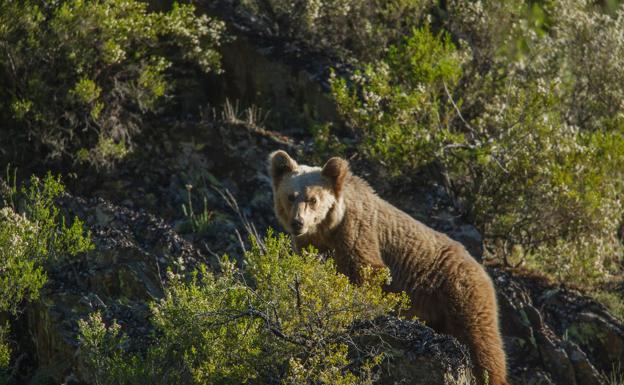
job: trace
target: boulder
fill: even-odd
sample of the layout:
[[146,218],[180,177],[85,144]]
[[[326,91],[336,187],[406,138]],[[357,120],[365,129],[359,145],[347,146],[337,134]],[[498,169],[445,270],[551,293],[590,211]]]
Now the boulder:
[[602,305],[576,291],[556,286],[539,277],[514,273],[494,268],[489,271],[496,285],[499,296],[500,320],[508,358],[512,383],[523,384],[599,385],[608,383],[604,374],[614,369],[613,365],[622,360],[622,345],[624,341],[624,328]]
[[404,320],[391,317],[383,317],[374,321],[360,326],[372,331],[367,339],[363,344],[365,351],[367,345],[373,345],[382,341],[387,351],[386,361],[381,367],[379,384],[388,385],[410,384],[421,385],[471,385],[475,383],[470,356],[466,347],[450,336],[435,333],[432,329],[417,321]]

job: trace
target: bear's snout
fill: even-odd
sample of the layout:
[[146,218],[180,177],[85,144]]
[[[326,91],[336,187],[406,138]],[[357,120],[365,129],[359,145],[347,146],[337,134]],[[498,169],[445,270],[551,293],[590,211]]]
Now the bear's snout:
[[294,232],[297,233],[301,233],[302,229],[303,229],[304,225],[303,221],[300,219],[295,219],[291,222],[291,226]]

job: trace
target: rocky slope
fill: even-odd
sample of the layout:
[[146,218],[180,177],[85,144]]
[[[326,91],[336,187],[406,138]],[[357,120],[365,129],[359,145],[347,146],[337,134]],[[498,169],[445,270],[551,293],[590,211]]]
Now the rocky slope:
[[[110,319],[115,318],[131,336],[140,338],[148,335],[147,302],[161,297],[166,269],[188,269],[199,263],[213,263],[215,254],[226,252],[235,256],[241,253],[240,239],[245,239],[244,222],[251,222],[261,232],[268,226],[275,226],[268,178],[265,173],[264,160],[269,151],[279,147],[295,151],[304,147],[281,135],[239,122],[204,122],[170,136],[168,140],[128,162],[126,166],[92,184],[94,198],[86,199],[68,196],[59,201],[64,209],[83,218],[92,231],[96,249],[79,260],[53,270],[40,300],[29,306],[17,328],[23,337],[24,371],[29,361],[37,366],[36,377],[49,377],[53,382],[80,383],[82,367],[77,360],[77,321],[97,309]],[[604,374],[624,358],[624,327],[599,304],[577,292],[548,284],[545,280],[492,268],[490,272],[498,289],[502,326],[513,384],[605,384]],[[469,359],[454,339],[437,335],[424,326],[404,321],[387,320],[400,352],[393,363],[403,378],[426,378],[423,383],[469,383]],[[435,187],[420,187],[416,202],[410,202],[400,193],[387,198],[437,228],[446,231],[470,245],[480,244],[478,233],[457,219],[444,203],[444,192]],[[197,206],[205,194],[208,200],[208,207],[215,212],[215,230],[202,236],[180,235],[184,220],[179,205],[187,200],[187,183],[193,183],[192,196]],[[236,199],[239,206],[229,204],[219,192],[229,191]],[[198,178],[194,168],[201,169],[202,178]],[[395,377],[386,379],[388,384],[399,380]]]

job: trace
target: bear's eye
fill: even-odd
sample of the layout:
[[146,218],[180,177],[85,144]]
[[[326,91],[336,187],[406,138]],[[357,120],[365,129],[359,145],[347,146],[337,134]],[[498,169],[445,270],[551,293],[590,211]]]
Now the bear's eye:
[[315,206],[317,202],[317,199],[314,197],[312,197],[309,201],[309,203],[313,206]]
[[294,202],[295,198],[296,197],[294,193],[292,193],[288,195],[288,199],[290,202]]

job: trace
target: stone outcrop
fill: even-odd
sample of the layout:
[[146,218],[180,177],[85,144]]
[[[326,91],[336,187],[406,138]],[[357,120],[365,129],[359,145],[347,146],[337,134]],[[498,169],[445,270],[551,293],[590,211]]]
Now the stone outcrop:
[[363,326],[376,330],[377,334],[369,340],[376,341],[382,340],[389,347],[387,355],[387,364],[382,365],[379,383],[385,385],[411,384],[420,385],[469,385],[474,384],[471,361],[467,348],[451,336],[438,334],[418,321],[401,320],[393,317],[383,317]]
[[624,327],[604,307],[595,301],[573,290],[551,285],[541,278],[518,275],[514,276],[498,269],[491,269],[490,273],[493,277],[499,293],[499,304],[501,311],[501,324],[514,383],[523,384],[546,384],[595,385],[606,384],[605,373],[610,373],[624,358]]

